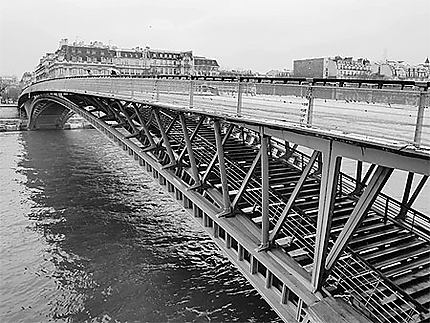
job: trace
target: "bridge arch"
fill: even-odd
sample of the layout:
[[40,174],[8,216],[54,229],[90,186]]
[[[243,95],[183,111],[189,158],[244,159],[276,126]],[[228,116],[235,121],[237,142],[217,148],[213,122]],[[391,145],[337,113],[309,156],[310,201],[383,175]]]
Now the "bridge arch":
[[54,95],[44,94],[45,95],[40,95],[34,98],[30,103],[25,105],[26,112],[28,117],[28,130],[45,129],[62,129],[67,121],[74,113],[67,106],[63,104],[59,98]]

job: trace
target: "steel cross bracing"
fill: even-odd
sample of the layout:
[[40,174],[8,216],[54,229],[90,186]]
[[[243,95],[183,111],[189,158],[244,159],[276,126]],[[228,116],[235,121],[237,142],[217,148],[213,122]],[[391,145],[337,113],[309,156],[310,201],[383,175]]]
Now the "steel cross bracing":
[[[339,171],[341,160],[335,147],[315,151],[310,157],[297,150],[297,145],[291,147],[266,134],[264,126],[254,130],[214,118],[109,98],[75,95],[57,96],[59,101],[90,119],[99,128],[103,119],[105,129],[122,127],[126,132],[123,137],[163,167],[154,172],[162,184],[167,182],[160,174],[164,170],[184,183],[191,191],[219,209],[218,216],[250,219],[259,234],[255,249],[260,246],[258,255],[238,242],[240,237],[231,235],[203,214],[203,223],[208,226],[212,225],[216,239],[225,239],[228,249],[237,248],[239,262],[249,258],[251,275],[263,275],[265,288],[279,290],[281,303],[292,307],[295,318],[299,320],[315,318],[311,302],[303,296],[303,291],[293,289],[290,282],[282,280],[270,263],[256,260],[263,254],[283,253],[293,260],[307,290],[311,293],[341,297],[363,311],[372,319],[379,322],[403,322],[428,317],[429,261],[428,219],[410,208],[421,188],[421,184],[413,194],[404,198],[407,205],[394,202],[380,192],[393,169],[385,166],[372,167],[362,179],[362,170],[358,165],[356,181]],[[184,200],[184,206],[189,207],[193,202],[180,191],[175,191],[176,198]],[[136,153],[122,139],[120,144],[136,157]],[[194,208],[196,216],[202,211]],[[173,184],[167,184],[169,191]]]

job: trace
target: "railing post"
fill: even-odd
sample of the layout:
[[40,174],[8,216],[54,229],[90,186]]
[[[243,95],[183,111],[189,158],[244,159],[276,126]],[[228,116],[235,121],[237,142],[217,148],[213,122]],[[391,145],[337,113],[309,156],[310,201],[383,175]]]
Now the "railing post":
[[309,84],[308,91],[307,90],[308,106],[307,121],[307,125],[312,125],[313,110],[314,104],[313,86],[313,80],[311,79],[308,80]]
[[243,85],[241,81],[241,78],[239,78],[238,87],[238,93],[237,110],[237,116],[241,116],[242,104],[242,99]]
[[193,104],[194,88],[194,81],[192,76],[190,76],[190,86],[189,103],[189,107],[192,108],[193,108]]
[[414,138],[414,142],[415,146],[419,147],[421,143],[422,132],[424,116],[424,112],[425,98],[427,94],[421,87],[419,98],[417,118],[415,132]]
[[155,79],[155,87],[156,97],[156,101],[159,101],[159,95],[160,97],[159,88],[159,83],[158,85],[159,81],[158,79],[159,78]]
[[133,78],[130,78],[130,83],[131,97],[135,96],[134,95],[134,87],[133,87],[134,85]]

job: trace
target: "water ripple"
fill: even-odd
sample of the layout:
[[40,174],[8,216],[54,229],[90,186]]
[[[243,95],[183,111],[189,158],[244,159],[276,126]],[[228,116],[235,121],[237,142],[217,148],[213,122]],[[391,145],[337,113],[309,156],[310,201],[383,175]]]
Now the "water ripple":
[[124,153],[109,143],[94,130],[79,131],[49,131],[27,132],[11,135],[0,135],[0,205],[2,224],[0,242],[1,276],[0,317],[2,322],[124,322],[128,321],[149,322],[255,322],[280,320],[225,257],[221,256],[216,246],[200,227]]

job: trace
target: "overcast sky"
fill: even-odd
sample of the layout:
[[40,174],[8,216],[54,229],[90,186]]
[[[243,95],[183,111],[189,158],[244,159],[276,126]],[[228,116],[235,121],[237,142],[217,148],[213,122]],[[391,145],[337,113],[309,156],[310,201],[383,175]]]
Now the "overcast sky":
[[67,38],[71,41],[80,40],[87,42],[97,40],[123,48],[150,46],[152,48],[180,50],[193,50],[194,55],[201,55],[217,59],[222,68],[244,68],[262,72],[272,69],[292,69],[292,59],[340,55],[345,56],[364,57],[377,61],[384,58],[404,60],[414,64],[423,62],[430,53],[429,29],[430,13],[430,0],[258,0],[151,0],[0,0],[0,75],[16,74],[19,78],[24,71],[33,71],[43,53],[55,51],[61,38]]

